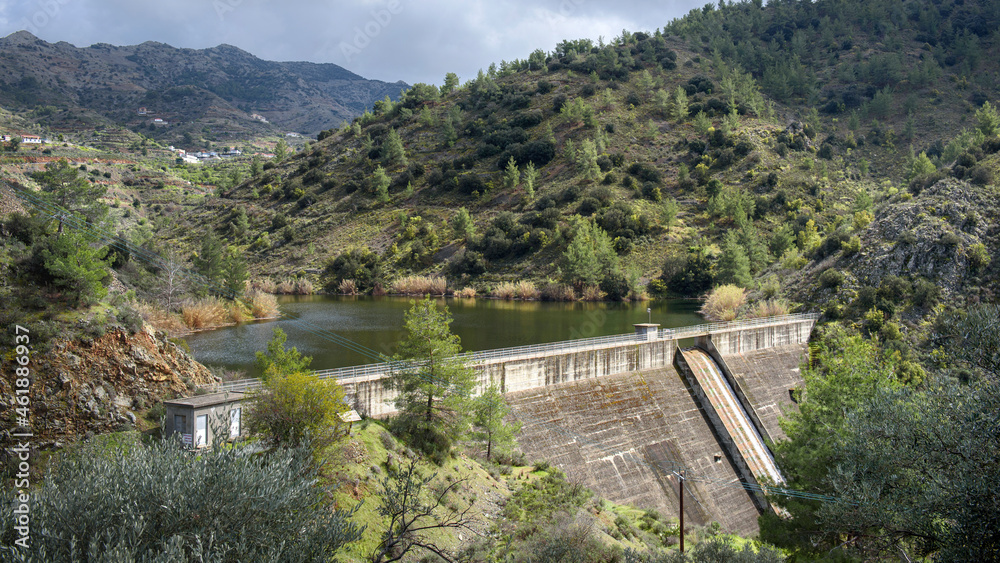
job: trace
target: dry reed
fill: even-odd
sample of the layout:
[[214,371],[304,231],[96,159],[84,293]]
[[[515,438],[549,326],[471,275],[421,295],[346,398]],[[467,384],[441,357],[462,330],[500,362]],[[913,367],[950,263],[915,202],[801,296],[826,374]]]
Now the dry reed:
[[314,292],[314,287],[311,281],[307,279],[303,278],[299,278],[295,280],[294,287],[294,291],[296,295],[312,295]]
[[460,298],[475,298],[477,294],[476,290],[470,287],[466,287],[454,293],[454,296]]
[[491,296],[495,298],[507,300],[515,299],[517,297],[515,284],[512,282],[502,282],[494,287],[491,292]]
[[550,301],[576,301],[576,296],[572,286],[565,284],[549,283],[542,288],[541,293],[541,298]]
[[346,295],[357,295],[357,288],[355,280],[351,279],[343,279],[338,286],[338,293]]
[[392,285],[392,293],[407,295],[445,295],[447,290],[447,282],[445,278],[441,277],[412,275],[395,280]]
[[747,316],[750,318],[758,318],[779,316],[788,315],[790,311],[790,304],[784,299],[778,298],[760,301],[754,304],[748,309]]
[[713,321],[731,321],[737,318],[739,310],[746,302],[746,293],[744,289],[735,285],[729,285],[717,286],[708,296],[705,302],[700,309],[700,313],[706,318]]
[[199,329],[226,324],[230,316],[228,310],[221,301],[215,298],[205,298],[182,306],[181,315],[188,328],[195,329]]
[[145,321],[157,330],[166,332],[170,335],[176,335],[186,332],[187,328],[180,315],[170,312],[156,304],[144,302],[138,302],[135,307]]
[[606,295],[597,285],[588,285],[583,288],[582,297],[582,301],[599,301],[603,300]]
[[251,316],[256,319],[267,318],[272,318],[278,316],[280,312],[278,307],[277,300],[273,295],[259,291],[251,291],[246,294],[245,300]]

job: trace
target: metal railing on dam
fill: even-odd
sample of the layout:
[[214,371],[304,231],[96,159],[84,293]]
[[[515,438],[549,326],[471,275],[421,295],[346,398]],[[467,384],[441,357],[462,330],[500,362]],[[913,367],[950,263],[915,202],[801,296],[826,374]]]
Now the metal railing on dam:
[[[508,361],[521,358],[540,357],[644,343],[650,341],[645,334],[626,334],[564,341],[463,353],[449,359],[453,361],[462,361],[471,366]],[[819,314],[794,314],[756,319],[703,324],[673,329],[660,329],[656,335],[656,340],[677,340],[707,335],[722,331],[734,331],[806,321],[814,322],[819,318]],[[377,379],[387,376],[394,370],[406,369],[420,366],[418,362],[405,361],[391,362],[379,363],[314,371],[314,375],[322,379],[331,378],[356,381]],[[221,383],[205,387],[214,391],[232,391],[243,392],[258,388],[261,383],[257,377]]]

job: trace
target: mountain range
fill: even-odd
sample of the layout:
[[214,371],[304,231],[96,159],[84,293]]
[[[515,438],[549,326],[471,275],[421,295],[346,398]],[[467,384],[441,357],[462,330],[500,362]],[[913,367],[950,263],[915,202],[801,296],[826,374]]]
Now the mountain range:
[[65,42],[49,43],[21,30],[0,40],[0,105],[15,111],[33,110],[35,119],[56,131],[70,131],[110,124],[149,128],[164,127],[176,135],[209,127],[216,133],[235,137],[257,132],[293,131],[310,135],[352,119],[386,96],[395,99],[408,84],[369,80],[336,65],[301,62],[275,62],[262,60],[243,50],[225,44],[207,49],[182,49],[154,41],[126,47],[99,43],[82,49]]

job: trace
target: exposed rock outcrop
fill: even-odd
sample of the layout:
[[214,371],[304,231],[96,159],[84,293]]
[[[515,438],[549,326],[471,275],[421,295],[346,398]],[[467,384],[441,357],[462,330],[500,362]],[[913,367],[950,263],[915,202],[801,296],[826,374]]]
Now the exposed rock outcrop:
[[[33,354],[29,365],[33,379],[31,383],[31,430],[35,436],[35,445],[42,448],[87,435],[112,431],[134,425],[137,415],[164,398],[191,393],[196,385],[211,384],[217,380],[207,368],[194,360],[178,346],[167,340],[164,333],[157,333],[148,327],[131,335],[122,330],[114,330],[92,341],[58,341],[45,353]],[[16,419],[10,414],[13,407],[13,366],[9,364],[3,367],[3,377],[0,381],[0,417],[3,426],[0,437],[8,438]]]

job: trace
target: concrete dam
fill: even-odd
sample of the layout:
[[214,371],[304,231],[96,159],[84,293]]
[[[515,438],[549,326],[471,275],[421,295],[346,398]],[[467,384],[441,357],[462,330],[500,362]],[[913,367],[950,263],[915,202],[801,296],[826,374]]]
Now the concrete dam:
[[[679,516],[678,487],[685,486],[685,528],[719,522],[724,530],[745,534],[757,533],[757,515],[771,509],[758,488],[784,482],[766,443],[785,437],[777,422],[783,410],[794,407],[791,391],[803,385],[799,367],[807,356],[809,335],[819,315],[790,315],[779,317],[662,330],[654,324],[639,324],[634,334],[468,353],[461,358],[477,372],[480,388],[493,382],[502,384],[514,416],[524,424],[517,440],[529,459],[546,459],[563,470],[569,480],[583,484],[609,500],[654,509],[667,516]],[[336,377],[345,388],[348,401],[361,414],[378,417],[394,413],[394,393],[384,388],[383,380],[392,370],[388,363],[316,372],[319,377]],[[256,379],[226,383],[222,389],[241,391],[258,386]],[[694,343],[682,351],[679,342]]]

